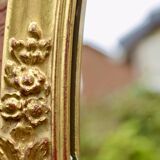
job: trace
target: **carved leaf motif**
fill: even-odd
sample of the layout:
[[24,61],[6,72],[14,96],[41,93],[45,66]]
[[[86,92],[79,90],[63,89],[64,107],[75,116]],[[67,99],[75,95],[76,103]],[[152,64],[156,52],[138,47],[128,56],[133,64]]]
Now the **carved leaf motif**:
[[18,62],[22,62],[29,65],[33,65],[43,63],[49,55],[51,48],[51,40],[49,39],[45,39],[37,40],[33,38],[27,38],[27,40],[26,41],[20,40],[16,40],[15,38],[11,38],[10,41],[10,53]]
[[29,65],[34,65],[39,64],[44,62],[49,55],[51,50],[51,39],[42,39],[42,33],[41,29],[36,22],[31,22],[28,28],[28,33],[30,33],[30,36],[25,40],[18,40],[14,38],[15,37],[10,38],[9,49],[10,54],[14,57],[16,61],[17,61],[21,64],[22,63]]
[[19,151],[15,149],[13,143],[12,143],[9,141],[3,138],[0,138],[0,160],[21,160]]
[[48,139],[44,139],[42,142],[38,142],[33,145],[32,147],[28,148],[25,154],[24,160],[48,160],[49,148],[49,143]]
[[23,142],[29,142],[30,141],[32,136],[33,136],[33,128],[31,126],[27,126],[22,123],[18,123],[16,127],[12,129],[11,133],[10,133],[12,138],[17,142],[23,141],[21,142],[25,143]]

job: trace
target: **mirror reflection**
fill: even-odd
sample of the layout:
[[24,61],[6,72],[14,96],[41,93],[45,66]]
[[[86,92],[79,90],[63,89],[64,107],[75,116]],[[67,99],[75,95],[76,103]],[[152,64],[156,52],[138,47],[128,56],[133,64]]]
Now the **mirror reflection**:
[[82,58],[81,112],[81,160],[158,160],[160,159],[160,104],[160,40],[160,0],[150,1],[152,0],[122,0],[118,1],[114,0],[88,0],[86,14],[84,38],[84,44]]

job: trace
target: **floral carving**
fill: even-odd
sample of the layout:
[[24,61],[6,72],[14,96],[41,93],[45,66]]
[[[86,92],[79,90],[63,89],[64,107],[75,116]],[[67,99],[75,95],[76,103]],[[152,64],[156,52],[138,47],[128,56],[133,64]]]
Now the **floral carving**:
[[[49,106],[48,108],[46,99],[33,97],[26,99],[20,97],[19,94],[14,93],[12,94],[5,94],[3,98],[2,99],[0,111],[1,112],[1,116],[6,119],[16,120],[21,118],[22,120],[27,119],[30,124],[34,126],[37,126],[43,122],[47,120],[47,116],[49,111]],[[22,125],[20,128],[22,132]]]
[[21,113],[23,102],[24,101],[20,100],[20,96],[18,94],[14,93],[9,94],[9,93],[5,95],[2,98],[0,107],[1,115],[3,118],[8,119],[19,119],[22,115],[22,111]]
[[43,72],[41,72],[38,68],[34,67],[30,68],[22,65],[20,66],[15,63],[9,60],[5,67],[5,77],[4,77],[7,82],[15,88],[19,89],[22,94],[27,96],[28,95],[32,94],[39,93],[43,90],[41,89],[47,90],[46,85],[49,83],[46,81],[46,77]]
[[32,127],[28,125],[24,125],[23,123],[19,123],[16,127],[12,129],[11,133],[10,133],[13,139],[18,142],[22,141],[25,142],[31,139],[31,137],[33,134],[33,128]]
[[20,157],[20,153],[16,148],[15,150],[14,144],[15,143],[11,142],[10,141],[3,138],[0,138],[0,160],[21,160]]
[[47,118],[47,114],[49,110],[49,108],[47,106],[46,100],[43,98],[31,98],[27,100],[25,106],[25,111],[24,111],[26,116],[30,122],[31,124],[36,126],[41,123],[45,121]]
[[11,55],[12,55],[19,61],[25,63],[23,64],[33,65],[41,63],[43,63],[47,57],[48,57],[51,50],[51,39],[41,39],[42,34],[41,31],[41,30],[35,22],[33,22],[29,25],[28,29],[28,33],[29,31],[31,37],[27,38],[26,41],[22,40],[16,40],[15,38],[11,38],[10,41],[10,51]]
[[32,22],[29,24],[28,31],[32,37],[37,38],[35,39],[40,39],[42,35],[42,32],[40,28],[37,24],[36,22]]
[[34,145],[27,149],[27,151],[25,153],[24,160],[48,160],[49,148],[49,141],[48,139],[44,139],[40,142],[38,142],[34,144]]
[[14,143],[9,141],[4,138],[0,138],[0,160],[46,160],[48,159],[49,151],[49,143],[48,139],[44,139],[39,142],[34,143],[32,146],[28,147],[24,153],[22,152],[21,152],[15,148],[15,144]]
[[[6,123],[7,121],[12,122],[12,128],[8,130],[10,130],[10,136],[14,143],[10,143],[12,141],[0,138],[0,160],[47,160],[49,152],[49,139],[44,139],[40,142],[35,139],[37,139],[34,135],[34,130],[40,125],[48,119],[48,115],[50,110],[48,104],[48,97],[50,93],[50,85],[45,74],[38,65],[43,63],[49,55],[51,51],[51,39],[42,39],[42,31],[36,22],[31,22],[28,27],[28,32],[29,36],[24,40],[18,40],[15,38],[11,38],[9,42],[9,52],[13,60],[8,60],[5,65],[4,78],[9,93],[3,94],[5,95],[1,98],[0,109],[1,116],[5,120],[2,122]],[[32,144],[29,148],[25,143]],[[33,142],[36,140],[36,143]]]

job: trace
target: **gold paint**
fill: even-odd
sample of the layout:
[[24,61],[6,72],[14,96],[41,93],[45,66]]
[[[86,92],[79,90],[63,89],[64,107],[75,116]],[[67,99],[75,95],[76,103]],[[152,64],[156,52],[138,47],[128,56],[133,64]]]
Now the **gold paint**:
[[[27,159],[33,160],[33,158],[38,160],[42,160],[48,157],[49,148],[44,146],[43,152],[41,150],[44,144],[35,144],[31,149],[30,147],[30,152],[28,152],[29,148],[23,145],[29,142],[34,143],[30,137],[33,136],[32,132],[34,132],[35,128],[43,124],[41,123],[45,121],[49,118],[48,116],[49,108],[47,99],[49,95],[48,88],[49,86],[47,81],[46,74],[42,72],[38,66],[35,67],[38,63],[44,61],[46,56],[45,57],[46,51],[48,55],[50,53],[51,45],[50,41],[42,40],[37,42],[37,39],[40,39],[42,34],[40,27],[38,26],[36,22],[30,22],[28,29],[29,34],[34,37],[27,39],[27,43],[23,40],[16,40],[15,38],[11,38],[9,42],[10,44],[9,52],[14,60],[8,60],[5,65],[5,72],[4,77],[5,81],[5,85],[14,90],[14,91],[6,93],[2,98],[1,102],[1,106],[0,110],[2,118],[4,118],[4,127],[5,125],[5,121],[11,121],[15,123],[16,127],[10,129],[10,133],[11,137],[10,139],[14,140],[16,144],[19,144],[17,148],[19,153],[19,157],[17,154],[16,158],[20,160],[20,159],[24,160],[28,157]],[[12,155],[7,155],[7,159]],[[47,122],[43,125],[49,125]],[[38,151],[43,153],[38,153],[34,151]],[[22,59],[22,52],[23,54],[24,57]],[[43,139],[47,139],[44,136]],[[13,152],[9,154],[14,154]],[[49,143],[47,140],[47,144]]]
[[[81,33],[81,23],[79,23],[81,15],[82,0],[9,0],[8,4],[7,19],[6,21],[5,36],[3,58],[1,88],[0,121],[3,121],[0,131],[0,160],[50,160],[54,159],[61,160],[69,160],[71,155],[73,159],[77,159],[79,152],[79,136],[78,123],[79,125],[78,103],[72,103],[72,101],[78,101],[80,66],[80,58],[81,38],[78,38]],[[74,89],[76,93],[71,93]]]

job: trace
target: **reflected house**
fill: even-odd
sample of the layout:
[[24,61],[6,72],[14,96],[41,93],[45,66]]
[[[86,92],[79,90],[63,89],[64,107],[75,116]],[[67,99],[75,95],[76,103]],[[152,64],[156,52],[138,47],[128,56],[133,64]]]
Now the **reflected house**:
[[127,63],[124,63],[118,62],[88,46],[84,46],[83,48],[82,57],[82,76],[83,82],[82,97],[82,101],[85,103],[91,103],[98,102],[104,98],[104,97],[109,95],[131,84],[132,84],[135,79],[134,71],[131,65]]
[[129,33],[120,40],[120,49],[117,48],[117,52],[123,50],[123,54],[122,54],[125,59],[122,63],[115,61],[99,52],[87,46],[84,47],[82,59],[82,64],[83,86],[83,99],[90,102],[94,102],[110,94],[120,90],[136,81],[136,80],[140,80],[140,84],[144,87],[152,91],[160,92],[160,8],[152,11],[140,25],[135,29]]
[[134,30],[126,36],[125,37],[121,39],[120,43],[123,48],[124,48],[126,56],[128,62],[131,63],[140,76],[140,80],[141,84],[142,85],[151,91],[158,92],[160,92],[160,8],[153,10],[141,25],[140,25]]

